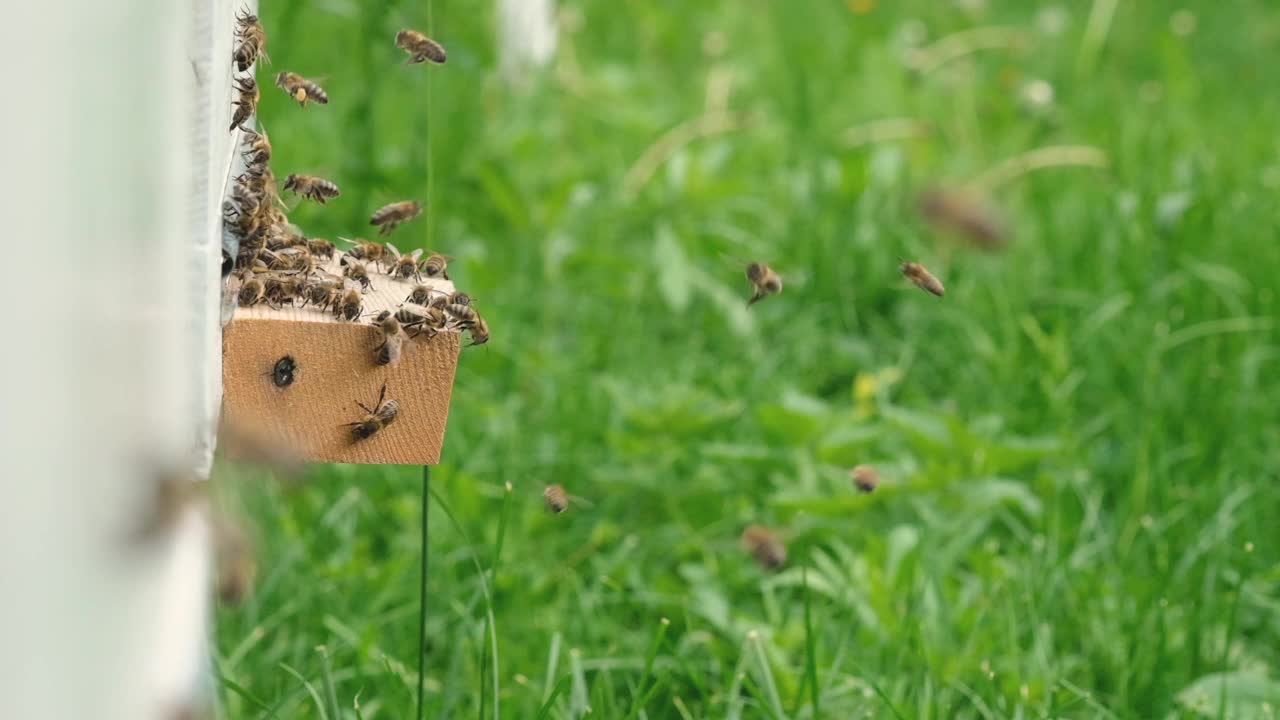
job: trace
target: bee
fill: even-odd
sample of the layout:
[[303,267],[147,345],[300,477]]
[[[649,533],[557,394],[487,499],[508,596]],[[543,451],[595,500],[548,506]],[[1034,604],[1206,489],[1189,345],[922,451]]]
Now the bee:
[[270,62],[265,50],[266,44],[266,37],[265,30],[256,15],[250,14],[246,11],[242,11],[237,17],[237,34],[240,40],[233,53],[233,61],[240,72],[244,72],[261,57],[265,62]]
[[321,104],[327,104],[329,100],[326,91],[316,83],[295,73],[286,71],[278,74],[276,80],[276,86],[282,89],[304,108],[309,100]]
[[781,278],[773,269],[764,263],[752,262],[747,265],[746,276],[754,287],[754,293],[748,302],[748,307],[770,295],[781,292],[783,285]]
[[367,290],[371,289],[372,287],[367,267],[362,262],[351,262],[346,264],[343,272],[343,276],[354,282],[359,283],[362,289]]
[[385,382],[380,392],[379,398],[374,408],[370,408],[357,401],[357,405],[366,412],[366,416],[357,422],[345,424],[345,428],[350,426],[354,442],[366,439],[393,423],[399,413],[400,405],[397,400],[385,400],[387,388]]
[[291,191],[306,199],[310,199],[319,204],[324,205],[328,199],[337,198],[340,194],[339,187],[331,181],[319,177],[299,174],[291,174],[286,177],[283,187],[283,191]]
[[364,261],[374,262],[380,265],[390,254],[387,247],[380,243],[364,240],[358,238],[354,241],[340,238],[355,245],[345,253],[342,261],[343,265],[349,264],[347,258]]
[[265,299],[265,286],[262,280],[252,277],[248,277],[244,279],[237,296],[238,304],[242,307],[250,307],[264,301]]
[[920,193],[917,205],[919,213],[928,221],[938,227],[951,230],[977,248],[990,252],[998,251],[1006,245],[1008,238],[1007,228],[997,213],[978,198],[962,191],[933,189]]
[[787,554],[785,546],[775,535],[772,531],[761,525],[750,525],[744,531],[741,538],[744,549],[749,552],[760,566],[768,570],[777,570],[785,564]]
[[302,282],[296,278],[277,275],[268,275],[264,283],[266,302],[274,309],[278,309],[285,304],[293,305],[294,301],[302,293]]
[[229,605],[235,605],[242,601],[252,590],[257,574],[257,567],[251,543],[243,528],[224,517],[215,518],[213,531],[216,560],[216,587],[219,600]]
[[318,258],[322,258],[326,260],[332,260],[336,249],[335,244],[331,241],[325,239],[315,238],[310,238],[306,240],[306,245],[311,254]]
[[467,293],[456,291],[447,296],[447,304],[454,304],[468,306],[472,305],[472,299]]
[[309,275],[316,270],[318,265],[317,261],[306,248],[306,245],[285,248],[278,251],[266,251],[271,258],[269,268],[283,273]]
[[436,253],[432,253],[421,263],[421,273],[429,278],[433,278],[440,277],[446,280],[450,279],[447,271],[448,257]]
[[406,255],[402,255],[394,245],[387,243],[386,247],[390,252],[392,261],[387,274],[402,280],[412,279],[421,280],[418,264],[418,258],[422,253],[422,249],[416,249]]
[[133,534],[134,543],[142,543],[152,541],[173,530],[186,512],[207,500],[207,481],[197,479],[187,469],[167,464],[156,464],[150,474],[155,485],[142,519]]
[[250,164],[267,164],[271,157],[272,150],[269,140],[264,132],[245,129],[245,146],[241,153],[243,158]]
[[874,491],[878,485],[879,481],[879,477],[877,472],[872,466],[863,464],[854,467],[849,471],[850,477],[857,490],[863,493],[870,493]]
[[298,228],[291,224],[272,223],[266,234],[266,249],[273,252],[281,251],[290,248],[298,247],[305,250],[306,239]]
[[543,495],[546,507],[550,511],[557,514],[565,512],[569,505],[569,497],[564,487],[559,484],[553,484],[547,486],[544,490]]
[[453,327],[460,329],[471,329],[477,326],[479,315],[470,305],[455,304],[447,304],[443,307],[443,311],[449,316]]
[[359,287],[349,283],[336,300],[330,303],[333,309],[334,317],[350,321],[354,321],[358,319],[362,311],[362,304],[363,298]]
[[470,345],[482,345],[488,342],[489,338],[489,330],[486,322],[481,316],[477,315],[476,323],[469,329],[471,340]]
[[382,337],[382,341],[375,349],[375,362],[379,365],[393,365],[397,364],[402,354],[404,342],[407,336],[398,318],[399,312],[395,316],[389,311],[382,311],[374,321],[377,326]]
[[406,330],[414,330],[412,338],[425,333],[428,338],[434,337],[446,325],[447,317],[440,308],[416,306],[412,308],[402,307],[395,316],[405,326]]
[[943,297],[945,290],[943,284],[922,265],[916,262],[902,261],[899,269],[902,274],[919,288],[936,296]]
[[431,39],[421,32],[409,29],[403,29],[396,34],[396,46],[410,54],[406,64],[419,64],[429,60],[438,64],[446,63],[446,51],[439,43]]
[[293,357],[289,355],[285,355],[275,362],[271,371],[266,374],[272,377],[272,381],[275,386],[282,389],[291,385],[295,380],[295,374],[297,370],[297,364]]
[[323,310],[327,308],[341,296],[342,290],[342,285],[336,278],[331,280],[314,280],[308,283],[303,289],[302,296],[304,301],[303,306],[310,304],[318,306]]
[[371,217],[370,225],[380,226],[380,235],[389,235],[397,226],[418,216],[422,210],[421,204],[416,201],[401,201],[386,205],[374,212]]
[[237,101],[234,105],[233,117],[229,130],[233,130],[238,127],[244,130],[243,123],[256,112],[260,94],[257,83],[252,76],[235,79],[234,84],[240,93]]
[[428,286],[421,284],[414,286],[410,294],[406,297],[405,301],[413,303],[417,305],[424,306],[428,305],[432,298],[433,294],[439,292]]

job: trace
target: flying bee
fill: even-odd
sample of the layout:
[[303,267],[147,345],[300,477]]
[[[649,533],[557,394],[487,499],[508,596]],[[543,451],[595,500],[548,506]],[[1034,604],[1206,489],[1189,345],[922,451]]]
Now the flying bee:
[[239,91],[239,96],[234,108],[232,122],[228,130],[233,130],[238,127],[244,130],[243,123],[256,112],[260,94],[257,83],[251,75],[235,79],[233,84]]
[[359,284],[363,290],[370,290],[372,287],[367,267],[362,262],[354,262],[347,263],[342,275],[350,280]]
[[337,198],[340,194],[340,189],[334,182],[319,177],[299,174],[291,174],[286,177],[283,187],[283,191],[291,191],[306,199],[310,199],[319,204],[324,205],[328,199]]
[[334,316],[349,321],[354,321],[358,319],[362,311],[363,296],[358,286],[353,286],[349,281],[345,289],[332,305]]
[[770,266],[759,262],[752,262],[747,265],[746,276],[754,288],[754,293],[748,302],[748,307],[770,295],[780,293],[783,286],[781,278]]
[[420,32],[409,29],[399,30],[396,36],[396,46],[409,53],[410,57],[406,60],[406,64],[419,64],[429,60],[438,64],[446,63],[446,51],[440,44]]
[[422,249],[416,249],[406,255],[402,255],[394,245],[387,243],[386,247],[390,251],[392,261],[387,274],[405,281],[412,279],[421,280],[417,259],[423,253]]
[[954,190],[932,189],[921,193],[917,202],[918,212],[929,222],[937,227],[951,231],[981,250],[993,252],[1004,248],[1008,240],[1008,232],[1004,222],[995,210],[978,197],[962,191]]
[[916,262],[903,261],[900,266],[900,272],[908,279],[919,288],[936,296],[943,297],[945,290],[943,284],[922,265]]
[[565,512],[568,508],[570,499],[564,487],[559,484],[553,484],[548,486],[544,489],[543,496],[547,509],[551,512],[558,514]]
[[376,406],[371,409],[358,401],[356,403],[367,415],[359,421],[346,424],[345,427],[351,427],[353,442],[367,439],[394,422],[399,412],[400,406],[397,400],[385,400],[386,392],[386,384],[384,382]]
[[251,307],[265,300],[265,285],[262,280],[254,277],[246,277],[243,281],[237,296],[238,304],[242,307]]
[[341,262],[344,265],[348,264],[348,258],[369,262],[374,262],[379,265],[391,255],[388,249],[384,244],[361,239],[351,240],[340,238],[346,242],[353,243],[353,247],[346,251]]
[[850,477],[857,490],[863,493],[870,493],[874,491],[878,485],[879,481],[879,476],[875,468],[869,465],[862,464],[854,467],[849,471]]
[[421,213],[422,207],[419,202],[410,200],[397,202],[386,205],[374,212],[371,217],[370,225],[380,226],[380,235],[389,235],[398,225],[413,219]]
[[375,321],[383,341],[375,348],[375,362],[379,365],[393,365],[397,364],[402,354],[404,343],[407,336],[400,322],[397,318],[398,312],[395,316],[389,311],[383,311],[377,317]]
[[447,272],[447,268],[449,257],[432,252],[421,264],[421,273],[429,278],[434,278],[439,277],[446,280],[450,279]]
[[787,554],[785,546],[772,531],[761,525],[750,525],[744,531],[741,538],[744,549],[749,552],[759,565],[767,570],[777,570],[785,564]]
[[295,380],[295,376],[297,369],[297,364],[293,357],[289,355],[285,355],[274,363],[272,370],[265,374],[271,376],[273,384],[277,387],[282,389],[291,385]]
[[218,597],[224,604],[235,605],[242,601],[252,590],[257,573],[257,567],[251,542],[245,530],[224,516],[220,516],[215,519],[213,530],[214,547],[216,558],[216,584]]
[[245,146],[241,153],[243,158],[250,164],[267,164],[271,157],[272,150],[269,140],[264,132],[245,129]]
[[316,83],[295,73],[286,71],[278,74],[276,80],[276,86],[282,89],[303,107],[310,101],[320,104],[327,104],[329,100],[326,91]]
[[326,260],[332,260],[336,248],[333,242],[325,239],[315,238],[310,238],[306,240],[306,245],[311,254],[318,258],[322,258]]

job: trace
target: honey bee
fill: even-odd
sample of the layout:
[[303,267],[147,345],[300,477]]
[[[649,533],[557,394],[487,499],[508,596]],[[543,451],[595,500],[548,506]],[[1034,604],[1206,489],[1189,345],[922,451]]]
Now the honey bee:
[[439,292],[432,288],[423,284],[419,284],[414,286],[410,294],[406,297],[405,301],[413,303],[417,305],[424,306],[428,305],[432,298],[433,294]]
[[879,481],[879,476],[876,470],[872,466],[863,464],[853,467],[850,471],[850,477],[857,490],[863,493],[871,493],[877,488]]
[[342,283],[336,278],[325,280],[313,280],[304,287],[302,294],[304,307],[309,304],[319,306],[322,310],[327,308],[341,297],[343,288]]
[[327,104],[329,100],[326,92],[316,83],[295,73],[286,71],[278,74],[276,80],[276,86],[282,89],[303,107],[310,101],[320,104]]
[[265,374],[272,377],[272,381],[275,386],[282,389],[291,385],[295,380],[295,374],[297,370],[297,364],[293,357],[289,355],[285,355],[275,362],[271,371]]
[[477,315],[476,323],[469,329],[471,340],[470,345],[482,345],[488,342],[489,338],[489,331],[487,323],[481,316]]
[[348,321],[354,321],[358,319],[362,311],[363,296],[358,286],[354,286],[348,282],[345,288],[334,302],[330,303],[333,309],[334,316]]
[[187,510],[194,508],[206,499],[207,482],[196,478],[186,469],[166,463],[162,465],[157,462],[152,471],[155,488],[141,522],[132,535],[135,543],[145,543],[156,539],[174,529]]
[[234,79],[234,85],[240,93],[237,101],[234,105],[233,117],[229,130],[233,130],[238,127],[244,130],[243,123],[251,116],[256,113],[260,92],[257,84],[252,76]]
[[447,296],[447,304],[453,304],[469,306],[472,305],[472,299],[467,293],[456,291]]
[[749,552],[760,566],[767,570],[777,570],[785,564],[787,554],[785,546],[775,535],[772,531],[761,525],[750,525],[744,531],[741,538],[744,549]]
[[267,277],[264,283],[266,302],[274,309],[278,309],[285,304],[293,305],[294,301],[302,293],[302,282],[297,278],[272,274]]
[[475,327],[479,318],[479,314],[469,305],[455,304],[447,304],[443,307],[443,311],[449,316],[452,326],[459,329],[471,329]]
[[363,290],[368,290],[372,288],[371,281],[367,267],[361,262],[354,261],[346,264],[343,273],[344,277],[359,284]]
[[370,225],[380,226],[380,235],[389,235],[397,226],[418,216],[422,210],[421,204],[416,201],[401,201],[386,205],[374,212],[371,217]]
[[920,193],[917,205],[919,212],[927,221],[940,228],[951,230],[977,248],[990,252],[998,251],[1007,245],[1008,232],[1004,223],[994,209],[987,205],[979,198],[962,191],[953,190],[931,189]]
[[900,272],[908,279],[921,289],[934,295],[940,297],[944,295],[945,289],[942,283],[923,266],[919,263],[907,261],[903,261],[900,266]]
[[421,273],[429,278],[433,278],[440,277],[446,280],[450,279],[447,271],[448,257],[436,253],[432,253],[421,263]]
[[781,278],[773,269],[764,263],[752,262],[747,265],[746,276],[754,287],[754,293],[748,302],[748,307],[770,295],[781,292],[783,285]]
[[261,57],[265,62],[270,62],[265,50],[266,44],[266,37],[265,30],[256,15],[250,14],[246,11],[242,11],[237,17],[239,42],[233,53],[233,61],[240,72],[244,72]]
[[352,428],[353,441],[358,441],[366,439],[393,423],[399,413],[400,405],[397,400],[385,400],[387,388],[385,382],[380,392],[379,398],[374,408],[370,408],[357,401],[357,405],[366,412],[366,416],[359,421],[344,425]]
[[251,543],[243,528],[224,517],[217,517],[215,521],[213,530],[216,561],[216,588],[219,599],[225,604],[235,605],[242,601],[252,590],[257,574],[257,567]]
[[317,269],[318,263],[316,259],[304,245],[284,248],[278,251],[267,251],[272,258],[269,267],[280,272],[308,276]]
[[397,317],[388,311],[382,311],[375,320],[383,341],[375,348],[375,362],[379,365],[393,365],[397,364],[402,354],[406,334]]
[[394,245],[387,243],[386,247],[391,252],[392,262],[388,274],[399,279],[408,281],[411,277],[420,281],[420,272],[418,266],[418,258],[422,253],[422,249],[416,249],[406,255],[402,255]]
[[241,153],[246,162],[253,164],[267,164],[271,157],[272,149],[265,132],[245,129],[245,146]]
[[413,306],[413,308],[401,307],[396,314],[396,317],[406,329],[414,331],[411,337],[416,337],[421,334],[425,334],[430,338],[438,334],[439,330],[444,328],[447,318],[441,309],[434,307]]
[[325,239],[315,238],[310,238],[306,240],[306,245],[311,254],[318,258],[322,258],[326,260],[332,260],[336,249],[335,244],[331,241]]
[[390,254],[388,248],[382,244],[361,239],[351,240],[339,238],[355,245],[345,253],[341,263],[344,265],[348,264],[348,258],[369,262],[374,262],[380,265]]
[[237,296],[238,302],[241,307],[251,307],[265,300],[265,286],[262,280],[254,277],[247,277],[243,281]]
[[559,484],[553,484],[547,486],[544,490],[543,495],[546,507],[551,512],[558,514],[565,512],[568,508],[570,499],[564,487]]
[[299,174],[291,174],[286,177],[283,187],[283,191],[291,191],[306,199],[310,199],[319,204],[324,205],[328,199],[337,198],[340,194],[339,187],[331,181],[319,177]]
[[409,29],[403,29],[396,34],[396,46],[410,54],[405,64],[419,64],[429,60],[438,64],[446,63],[446,51],[439,43],[431,39],[421,32]]

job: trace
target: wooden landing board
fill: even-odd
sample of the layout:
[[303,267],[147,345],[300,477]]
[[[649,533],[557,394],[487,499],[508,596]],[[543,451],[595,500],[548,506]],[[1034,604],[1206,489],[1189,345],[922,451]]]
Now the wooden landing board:
[[[287,441],[306,461],[375,464],[435,464],[439,462],[461,341],[459,332],[443,331],[430,340],[424,336],[408,341],[398,365],[378,366],[374,361],[374,349],[380,342],[378,331],[371,325],[372,314],[388,309],[394,311],[416,283],[395,280],[369,265],[373,286],[364,296],[364,317],[358,322],[337,321],[330,314],[310,307],[273,309],[264,304],[235,310],[232,321],[225,327],[223,343],[224,412],[227,421],[243,428],[260,428]],[[360,420],[365,415],[355,402],[373,406],[385,381],[388,398],[401,402],[397,421],[365,441],[353,442],[348,423]],[[278,359],[290,355],[298,366],[293,384],[278,389],[270,375]],[[424,279],[423,283],[446,294],[455,290],[450,281]],[[327,269],[336,275],[341,272],[335,260]]]

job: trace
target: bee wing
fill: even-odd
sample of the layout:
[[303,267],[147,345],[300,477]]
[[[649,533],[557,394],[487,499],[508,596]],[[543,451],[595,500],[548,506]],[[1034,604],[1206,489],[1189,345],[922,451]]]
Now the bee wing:
[[400,252],[396,246],[389,242],[385,243],[385,245],[392,253],[393,257],[397,259],[402,256]]
[[362,238],[358,238],[354,239],[338,236],[337,240],[353,245],[357,245],[365,242]]
[[[410,259],[416,261],[423,253],[423,249],[419,248],[412,251],[409,255]],[[390,243],[387,244],[390,245]]]
[[362,289],[360,284],[357,282],[348,278],[343,278],[343,286],[344,290],[355,290],[359,291]]

